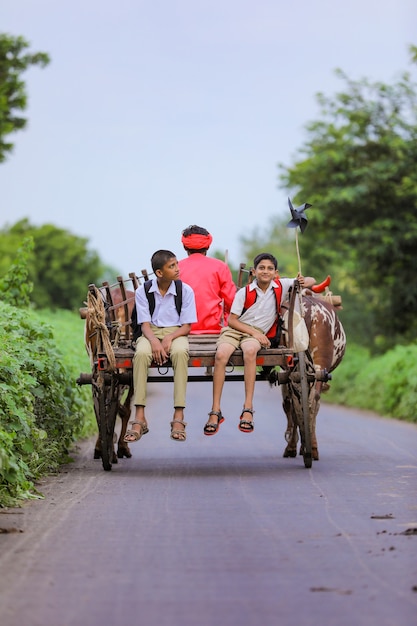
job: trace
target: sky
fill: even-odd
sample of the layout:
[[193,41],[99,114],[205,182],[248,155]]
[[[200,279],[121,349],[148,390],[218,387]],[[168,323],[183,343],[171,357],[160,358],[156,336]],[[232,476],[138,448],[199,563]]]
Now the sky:
[[306,125],[320,116],[315,94],[321,92],[329,96],[345,89],[345,83],[335,76],[335,68],[340,68],[356,81],[362,78],[392,83],[405,71],[411,71],[408,45],[417,43],[417,3],[413,0],[351,0],[341,3],[330,0],[117,0],[0,0],[0,32],[26,38],[32,52],[48,52],[52,61],[46,68],[32,67],[23,75],[28,91],[27,128],[10,136],[16,148],[0,169],[0,229],[27,217],[32,225],[54,224],[88,240],[88,247],[124,276],[150,268],[150,256],[159,248],[169,249],[182,259],[181,231],[192,223],[206,227],[214,237],[211,252],[220,251],[233,266],[252,260],[242,257],[241,238],[265,231],[273,217],[290,215],[287,200],[293,190],[279,188],[278,163],[290,168],[307,138]]

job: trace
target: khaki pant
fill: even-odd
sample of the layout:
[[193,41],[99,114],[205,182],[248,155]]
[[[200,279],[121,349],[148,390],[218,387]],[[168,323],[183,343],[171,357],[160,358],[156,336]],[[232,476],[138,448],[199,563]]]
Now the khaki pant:
[[[170,356],[174,372],[174,407],[186,407],[186,390],[188,375],[189,345],[187,336],[180,336],[172,341]],[[139,405],[146,406],[148,369],[152,361],[152,352],[150,342],[142,335],[137,341],[133,364],[134,404]],[[152,330],[157,337],[161,339],[165,336],[174,332],[177,327],[171,327],[161,328],[151,325]]]

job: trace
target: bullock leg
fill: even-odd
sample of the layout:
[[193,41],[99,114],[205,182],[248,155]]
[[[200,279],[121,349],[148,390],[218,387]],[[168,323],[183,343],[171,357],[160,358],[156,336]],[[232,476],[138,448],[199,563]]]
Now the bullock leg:
[[[310,413],[310,426],[311,440],[312,458],[317,461],[319,460],[319,456],[317,440],[316,435],[316,419],[320,406],[320,390],[322,383],[317,381],[316,384],[312,389],[310,393],[309,399]],[[300,448],[300,455],[304,455],[304,445],[302,444]]]
[[96,440],[95,446],[94,449],[94,459],[101,459],[101,441],[99,435]]
[[117,457],[114,448],[115,439],[114,426],[116,420],[117,414],[118,396],[120,392],[118,383],[110,387],[104,386],[98,384],[97,372],[93,379],[92,386],[94,410],[96,418],[99,435],[94,447],[94,459],[102,459],[104,470],[110,470],[113,463],[117,463]]
[[120,435],[118,440],[117,457],[120,458],[126,457],[127,458],[131,458],[132,454],[130,451],[128,443],[124,441],[124,438],[126,433],[129,420],[131,413],[131,402],[133,395],[133,386],[130,386],[126,397],[124,401],[120,404],[119,409],[119,415],[122,421]]
[[299,399],[300,403],[300,417],[299,424],[303,446],[303,454],[304,464],[306,468],[311,468],[312,464],[311,424],[311,415],[309,397],[310,399],[310,388],[308,380],[307,370],[309,363],[306,353],[300,352],[298,355],[298,363],[297,367],[300,375],[300,382],[299,387],[300,391],[300,395]]
[[[98,387],[97,382],[93,379],[92,387],[93,403],[95,415],[99,432],[99,434],[96,440],[94,451],[94,459],[103,459],[103,445],[100,433],[100,397],[103,406],[107,405],[109,400],[107,394],[104,390],[100,391]],[[118,462],[115,450],[113,449],[111,455],[107,453],[103,463],[108,468],[110,463],[115,464]],[[103,403],[103,393],[106,397]],[[109,443],[107,434],[107,436],[107,446]],[[116,414],[113,419],[116,420]],[[110,455],[112,460],[110,462]]]
[[297,423],[294,419],[294,409],[290,394],[289,385],[282,385],[282,391],[283,401],[282,405],[287,419],[287,427],[285,433],[285,440],[287,441],[287,445],[282,456],[285,458],[292,458],[296,457],[297,453],[298,434]]
[[312,452],[313,460],[319,461],[319,456],[317,439],[316,434],[316,418],[319,411],[320,405],[321,390],[323,383],[319,381],[317,381],[311,392],[311,430]]
[[[99,412],[98,397],[95,385],[93,383],[92,387],[92,391],[94,411],[96,419],[97,424],[97,428],[99,428]],[[98,434],[96,441],[94,451],[94,459],[101,459],[102,455],[101,448],[101,440]]]
[[101,441],[101,452],[103,468],[106,471],[111,470],[115,457],[114,442],[115,444],[115,434],[114,429],[118,410],[120,394],[120,389],[118,381],[113,375],[109,384],[106,383],[102,374],[98,377],[98,384],[92,382],[97,386],[97,390],[99,409],[99,433]]

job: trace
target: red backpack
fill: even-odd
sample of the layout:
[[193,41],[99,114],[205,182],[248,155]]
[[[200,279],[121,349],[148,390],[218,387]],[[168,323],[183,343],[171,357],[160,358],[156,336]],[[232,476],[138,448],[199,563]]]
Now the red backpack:
[[[280,334],[280,327],[279,323],[281,308],[282,286],[279,281],[277,287],[273,287],[276,299],[276,304],[277,316],[273,325],[268,331],[266,335],[271,341],[271,345],[274,344],[273,348],[274,347],[278,346]],[[246,290],[244,306],[242,312],[242,314],[252,306],[256,302],[257,298],[257,293],[256,289],[250,290],[250,284],[246,285]]]

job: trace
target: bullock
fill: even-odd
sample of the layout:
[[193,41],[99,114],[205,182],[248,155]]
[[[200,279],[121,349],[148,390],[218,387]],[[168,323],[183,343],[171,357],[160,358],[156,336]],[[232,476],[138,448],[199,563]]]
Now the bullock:
[[[82,315],[86,319],[85,328],[85,343],[92,367],[96,368],[95,363],[99,349],[98,345],[101,340],[100,329],[110,334],[117,344],[117,334],[123,337],[130,333],[129,322],[134,304],[134,291],[122,289],[116,285],[99,288],[96,292],[100,297],[99,307],[106,317],[100,321],[100,315],[93,309],[96,302],[95,296],[91,299],[94,304],[86,309]],[[128,444],[124,440],[131,412],[131,402],[133,394],[133,385],[119,385],[118,390],[118,414],[121,419],[121,429],[117,444],[117,452],[113,451],[112,463],[117,463],[117,458],[132,457]],[[99,427],[99,392],[93,380],[92,388],[93,402],[96,419]],[[102,458],[102,442],[98,435],[94,450],[94,459]]]
[[[337,308],[341,307],[333,304],[332,299],[325,296],[318,296],[305,289],[302,296],[302,312],[309,336],[309,344],[306,354],[306,370],[312,372],[332,372],[340,363],[344,355],[346,346],[346,336],[342,325],[337,315]],[[287,420],[287,426],[285,434],[287,445],[283,453],[283,457],[293,457],[297,456],[298,430],[300,431],[301,441],[300,454],[304,454],[304,423],[302,409],[301,385],[290,377],[288,382],[281,385],[282,393],[282,404]],[[319,460],[319,454],[316,433],[316,420],[320,405],[321,393],[325,392],[329,387],[328,383],[321,380],[315,380],[309,387],[309,413],[312,454],[313,460]],[[278,377],[276,372],[271,372],[269,379],[271,384],[276,383]],[[290,362],[283,369],[292,367]]]

